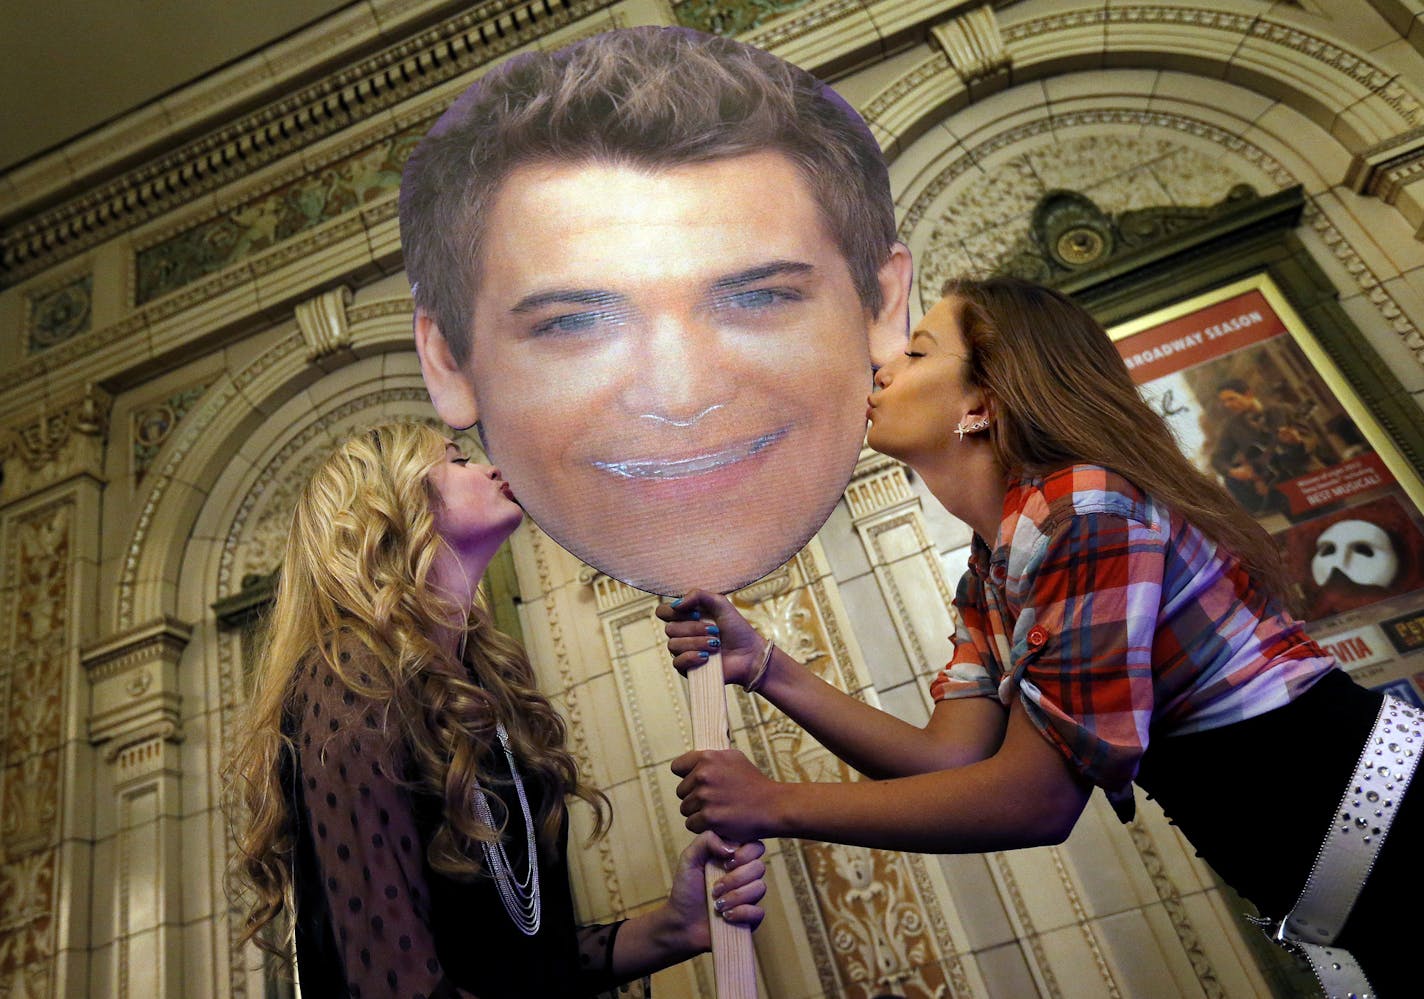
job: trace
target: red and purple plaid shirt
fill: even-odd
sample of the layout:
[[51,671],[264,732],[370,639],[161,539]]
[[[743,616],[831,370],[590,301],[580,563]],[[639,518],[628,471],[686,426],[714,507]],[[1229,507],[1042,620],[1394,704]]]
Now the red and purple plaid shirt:
[[1007,706],[1018,689],[1028,717],[1092,782],[1104,788],[1120,815],[1131,815],[1131,784],[1150,737],[1211,729],[1267,712],[1296,698],[1335,664],[1277,602],[1257,587],[1237,561],[1189,523],[1115,473],[1098,466],[1076,465],[1039,478],[1011,479],[994,551],[978,537],[954,602],[960,617],[953,659],[931,685],[934,699],[995,695]]

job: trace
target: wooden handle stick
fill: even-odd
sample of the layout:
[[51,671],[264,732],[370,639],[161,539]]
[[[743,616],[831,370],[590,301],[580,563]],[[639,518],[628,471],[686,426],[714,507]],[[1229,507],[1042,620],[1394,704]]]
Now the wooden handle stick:
[[[705,868],[714,966],[718,999],[757,999],[757,989],[751,928],[726,922],[712,909],[711,886],[720,876],[720,872],[709,863]],[[729,749],[728,722],[720,653],[713,653],[705,664],[689,669],[687,673],[690,688],[694,749]]]

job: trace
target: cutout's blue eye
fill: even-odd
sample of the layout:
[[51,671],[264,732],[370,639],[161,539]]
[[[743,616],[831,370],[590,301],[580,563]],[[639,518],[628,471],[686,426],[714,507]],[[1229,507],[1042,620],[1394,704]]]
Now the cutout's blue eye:
[[535,335],[564,334],[562,335],[582,333],[594,326],[598,319],[598,314],[590,313],[579,313],[557,317],[539,324],[534,329]]
[[801,297],[799,293],[786,289],[774,288],[756,288],[734,293],[726,298],[727,304],[736,308],[750,310],[760,310],[770,308],[783,303],[800,300]]
[[570,337],[596,335],[612,331],[626,324],[628,317],[626,310],[603,310],[569,313],[555,316],[537,323],[530,331],[533,337]]

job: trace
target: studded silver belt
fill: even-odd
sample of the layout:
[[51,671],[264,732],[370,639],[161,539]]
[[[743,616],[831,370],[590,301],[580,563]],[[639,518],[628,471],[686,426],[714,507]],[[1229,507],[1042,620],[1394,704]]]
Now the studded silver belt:
[[1347,951],[1330,946],[1341,931],[1368,877],[1418,763],[1424,743],[1424,713],[1393,697],[1386,696],[1298,900],[1276,930],[1276,938],[1308,959],[1326,995],[1332,999],[1364,999],[1374,994],[1360,966]]

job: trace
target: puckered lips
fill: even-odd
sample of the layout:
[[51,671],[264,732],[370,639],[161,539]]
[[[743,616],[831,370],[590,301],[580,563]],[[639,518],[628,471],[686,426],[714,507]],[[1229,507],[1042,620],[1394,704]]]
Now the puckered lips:
[[753,436],[734,440],[711,447],[704,446],[669,447],[664,454],[656,454],[657,448],[648,448],[649,454],[637,457],[597,459],[591,462],[594,467],[618,478],[647,483],[666,482],[694,478],[732,469],[768,451],[785,439],[791,430],[789,425]]
[[486,475],[496,486],[498,490],[504,498],[512,502],[518,502],[509,483],[503,477],[501,472],[498,467],[492,465],[487,468]]

